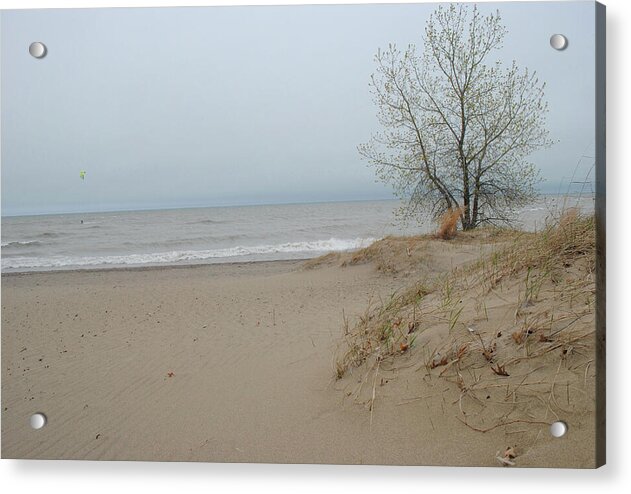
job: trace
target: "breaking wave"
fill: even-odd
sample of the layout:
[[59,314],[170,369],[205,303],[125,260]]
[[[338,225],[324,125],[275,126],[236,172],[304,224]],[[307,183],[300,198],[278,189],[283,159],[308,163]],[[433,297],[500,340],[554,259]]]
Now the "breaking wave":
[[257,257],[264,256],[276,259],[287,259],[298,254],[305,254],[305,257],[312,257],[326,252],[355,250],[369,245],[377,239],[367,238],[343,239],[331,238],[327,240],[282,243],[252,246],[239,246],[228,248],[208,250],[189,250],[136,254],[101,256],[87,256],[15,257],[2,259],[2,269],[56,269],[68,267],[87,267],[159,264],[193,263],[221,259],[236,259],[246,257]]
[[27,246],[40,245],[40,241],[11,241],[9,242],[2,242],[1,245],[2,248],[13,247],[23,247]]

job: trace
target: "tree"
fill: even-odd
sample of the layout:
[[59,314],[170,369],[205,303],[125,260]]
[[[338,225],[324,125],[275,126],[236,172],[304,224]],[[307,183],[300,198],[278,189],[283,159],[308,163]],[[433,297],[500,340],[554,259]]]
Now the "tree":
[[545,116],[548,110],[544,95],[545,83],[540,83],[535,73],[520,69],[514,60],[508,67],[498,61],[488,62],[494,52],[501,48],[506,31],[498,11],[484,17],[475,5],[472,9],[462,3],[438,7],[429,18],[425,29],[423,54],[418,55],[414,44],[402,52],[394,44],[375,55],[377,68],[370,85],[382,130],[359,148],[360,154],[376,167],[378,178],[392,184],[398,196],[406,200],[402,213],[409,218],[426,211],[436,218],[447,210],[459,209],[462,228],[467,231],[483,224],[499,224],[512,222],[516,210],[534,199],[539,175],[535,166],[526,159],[534,151],[551,145],[545,125]]

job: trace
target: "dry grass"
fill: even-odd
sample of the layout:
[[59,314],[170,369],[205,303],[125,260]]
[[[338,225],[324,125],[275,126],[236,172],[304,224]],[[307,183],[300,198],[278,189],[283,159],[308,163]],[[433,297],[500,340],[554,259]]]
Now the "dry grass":
[[331,252],[329,253],[312,259],[306,260],[303,264],[303,269],[313,269],[327,265],[337,264],[340,260],[342,255],[340,252]]
[[354,328],[350,328],[348,318],[344,320],[344,340],[346,350],[336,361],[336,375],[340,379],[349,368],[361,366],[369,357],[375,356],[378,358],[382,356],[404,353],[414,345],[418,325],[414,313],[409,320],[398,315],[399,310],[419,302],[428,292],[424,286],[418,285],[413,290],[406,292],[406,296],[399,296],[395,294],[387,301],[381,301],[378,308],[373,309],[369,304],[364,314],[359,317]]
[[[595,281],[595,237],[594,218],[570,209],[537,234],[510,231],[465,233],[459,236],[480,243],[497,241],[497,250],[473,263],[423,281],[367,308],[352,324],[345,319],[344,339],[339,349],[336,364],[336,376],[341,379],[352,369],[362,367],[367,376],[379,364],[393,366],[405,353],[405,362],[416,361],[429,380],[433,374],[456,385],[461,420],[472,429],[484,431],[511,423],[536,424],[546,423],[571,409],[571,394],[584,393],[593,352]],[[564,382],[566,397],[564,406],[559,403],[559,382]],[[503,413],[486,418],[482,412],[496,414],[499,406]],[[475,415],[467,411],[467,406],[476,410]]]
[[557,218],[552,219],[542,231],[537,233],[523,233],[515,235],[513,242],[490,257],[481,261],[484,273],[489,279],[490,289],[496,285],[505,278],[513,276],[525,270],[529,273],[536,271],[549,273],[561,267],[568,267],[578,259],[584,259],[588,261],[590,270],[593,271],[595,266],[595,216],[581,216],[576,209],[569,209]]
[[441,217],[439,223],[439,227],[436,233],[436,237],[443,240],[449,240],[455,237],[459,220],[462,213],[462,208],[451,208],[444,213]]

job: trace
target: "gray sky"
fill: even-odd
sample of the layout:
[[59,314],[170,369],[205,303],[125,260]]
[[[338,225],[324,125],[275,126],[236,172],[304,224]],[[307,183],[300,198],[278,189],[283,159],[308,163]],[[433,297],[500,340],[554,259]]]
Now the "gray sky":
[[[425,22],[435,5],[389,5],[50,10],[3,11],[1,17],[2,215],[50,212],[390,198],[390,187],[375,182],[373,170],[359,157],[356,147],[378,129],[368,84],[378,46],[420,44]],[[561,142],[532,156],[545,179],[543,191],[557,192],[564,178],[563,193],[582,154],[594,155],[594,2],[587,2],[480,4],[482,12],[498,8],[509,31],[500,57],[537,71],[548,86],[550,136]],[[49,51],[47,57],[39,61],[28,55],[28,45],[36,40],[45,42]],[[549,48],[549,36],[559,32],[569,37],[569,47],[561,53]],[[583,181],[592,161],[583,158],[576,175]],[[84,182],[78,178],[81,169],[88,171]]]

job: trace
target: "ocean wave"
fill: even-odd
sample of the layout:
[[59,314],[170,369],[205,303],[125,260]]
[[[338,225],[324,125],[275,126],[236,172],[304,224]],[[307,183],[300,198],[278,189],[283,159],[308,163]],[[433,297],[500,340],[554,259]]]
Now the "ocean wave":
[[278,258],[283,258],[282,254],[307,254],[314,255],[334,251],[346,251],[353,250],[367,246],[377,239],[367,238],[343,239],[331,238],[327,240],[293,242],[252,246],[239,246],[221,249],[190,251],[174,251],[140,254],[76,257],[68,256],[35,257],[16,257],[2,258],[2,269],[51,269],[69,267],[94,267],[112,265],[172,264],[181,263],[200,262],[222,258],[226,259],[233,258],[265,256],[274,255]]
[[27,246],[40,245],[40,241],[11,241],[9,242],[2,242],[1,245],[2,248],[11,247],[20,247]]

